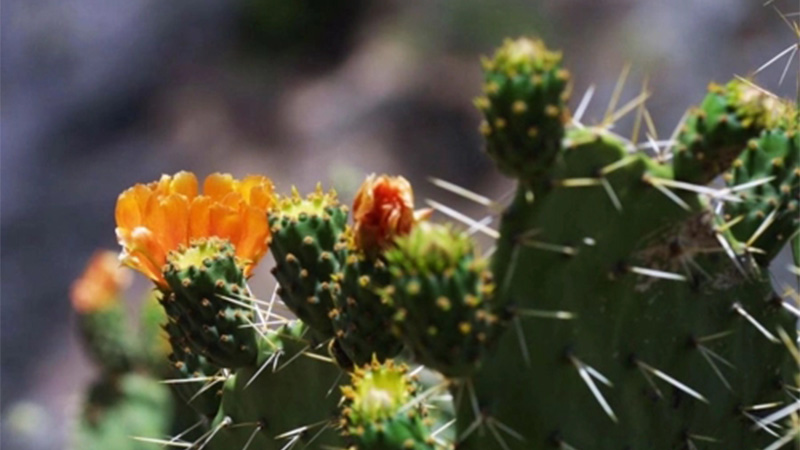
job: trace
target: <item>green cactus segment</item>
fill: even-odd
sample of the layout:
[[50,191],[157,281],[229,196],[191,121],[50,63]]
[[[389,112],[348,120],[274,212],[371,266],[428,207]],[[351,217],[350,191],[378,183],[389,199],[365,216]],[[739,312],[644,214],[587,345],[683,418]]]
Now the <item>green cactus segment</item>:
[[484,60],[485,78],[485,97],[480,97],[474,101],[483,114],[485,120],[481,126],[481,132],[486,138],[486,149],[501,171],[510,176],[521,178],[529,178],[545,172],[558,153],[568,115],[565,104],[568,98],[567,86],[570,78],[569,73],[561,67],[561,53],[548,50],[541,41],[522,38],[515,40],[508,40],[496,52],[492,60]]
[[347,379],[333,362],[319,360],[323,356],[307,338],[309,328],[299,320],[274,331],[270,331],[267,339],[260,339],[261,351],[256,365],[239,369],[225,382],[220,410],[210,428],[219,430],[208,443],[208,450],[244,449],[249,442],[251,449],[268,450],[278,450],[291,447],[290,440],[295,439],[294,448],[344,448],[342,440],[335,429],[338,398],[337,392],[339,383]]
[[742,190],[736,191],[742,202],[726,202],[725,207],[726,222],[734,223],[731,229],[735,237],[740,241],[758,250],[753,253],[757,261],[766,265],[800,229],[800,133],[796,130],[779,128],[766,131],[757,139],[752,140],[734,163],[732,168],[725,178],[729,187],[744,186],[764,180],[768,182]]
[[124,304],[117,301],[102,309],[85,313],[78,313],[78,326],[81,338],[91,358],[103,371],[111,373],[121,373],[130,369],[134,359],[138,356],[136,342],[132,337],[132,333],[128,322]]
[[729,168],[734,159],[738,156],[749,140],[758,136],[762,130],[774,128],[787,120],[789,105],[747,82],[740,80],[734,80],[723,86],[712,84],[709,88],[709,93],[700,106],[691,111],[678,137],[673,163],[677,180],[700,184],[706,184]]
[[293,196],[281,200],[278,207],[270,213],[269,221],[272,232],[270,248],[276,262],[273,272],[280,285],[278,293],[283,301],[297,316],[311,327],[322,340],[334,335],[330,316],[334,306],[334,298],[337,294],[337,286],[332,281],[332,275],[340,271],[340,263],[336,256],[341,237],[346,228],[347,208],[339,204],[333,192],[326,194],[319,189],[303,199],[295,192]]
[[163,275],[173,292],[164,297],[162,301],[171,321],[180,327],[194,351],[201,354],[214,364],[222,367],[235,368],[253,364],[257,355],[256,332],[252,326],[254,319],[253,311],[249,307],[248,292],[242,268],[237,263],[233,247],[226,241],[213,238],[195,242],[188,248],[171,253]]
[[355,447],[361,450],[430,450],[435,449],[425,415],[425,408],[421,405],[408,408],[414,399],[415,384],[410,380],[405,366],[397,366],[390,360],[380,365],[375,359],[373,363],[357,369],[351,374],[351,385],[342,388],[344,398],[342,410],[342,423],[343,433]]
[[[671,179],[670,167],[656,165],[642,154],[627,155],[622,143],[596,130],[570,132],[562,158],[549,177],[549,185],[520,184],[518,195],[503,215],[493,266],[497,286],[496,301],[506,307],[514,325],[504,332],[471,380],[475,395],[465,388],[458,415],[458,433],[464,449],[590,448],[594,449],[645,448],[651,449],[706,448],[705,436],[726,448],[764,448],[776,438],[751,428],[748,406],[788,400],[784,387],[796,370],[777,330],[793,331],[795,319],[777,303],[767,278],[754,273],[745,278],[719,245],[713,227],[714,216],[695,195],[681,195],[682,206],[656,187],[659,181]],[[498,431],[506,446],[492,433],[463,435],[477,422],[503,424],[505,431]],[[600,174],[604,182],[587,182]]]
[[394,328],[393,318],[396,311],[392,297],[382,294],[392,281],[385,262],[379,257],[373,260],[358,252],[352,252],[347,256],[340,279],[341,295],[336,298],[337,308],[332,320],[337,337],[343,350],[354,364],[361,366],[372,361],[373,355],[380,363],[397,355],[402,349],[403,345]]
[[148,450],[153,448],[153,444],[136,440],[131,437],[161,437],[169,434],[173,409],[172,399],[168,387],[155,380],[138,374],[130,374],[117,378],[103,379],[92,386],[70,447],[75,450],[100,449],[131,450]]
[[199,414],[208,417],[213,417],[217,414],[220,403],[222,385],[221,370],[218,366],[213,365],[202,355],[193,351],[190,344],[176,324],[169,322],[164,327],[169,336],[172,352],[168,357],[170,367],[165,376],[169,379],[174,390],[180,398]]
[[420,363],[437,370],[449,377],[458,378],[468,375],[479,362],[497,327],[497,316],[493,314],[487,301],[491,296],[493,287],[490,275],[482,260],[476,258],[472,242],[468,236],[447,226],[422,222],[407,236],[398,238],[396,247],[386,252],[393,281],[391,292],[398,309],[395,318],[404,340]]

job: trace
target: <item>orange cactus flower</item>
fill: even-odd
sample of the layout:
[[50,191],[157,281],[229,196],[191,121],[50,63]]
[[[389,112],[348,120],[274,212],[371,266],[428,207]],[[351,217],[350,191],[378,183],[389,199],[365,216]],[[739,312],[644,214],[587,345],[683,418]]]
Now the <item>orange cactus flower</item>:
[[356,195],[353,206],[354,225],[353,234],[356,247],[369,253],[381,251],[391,245],[395,237],[407,234],[418,221],[427,219],[431,215],[431,210],[414,211],[413,191],[409,182],[401,176],[395,177],[384,175],[376,176],[372,174],[364,181]]
[[270,233],[267,220],[267,212],[275,203],[273,184],[267,177],[252,175],[238,181],[228,174],[213,173],[205,179],[202,195],[198,189],[198,181],[194,174],[189,172],[179,172],[173,176],[163,175],[159,181],[146,184],[138,184],[119,195],[116,208],[117,237],[124,250],[120,257],[123,263],[143,273],[163,289],[168,289],[162,273],[162,268],[166,263],[169,252],[189,244],[196,239],[215,237],[229,240],[234,247],[247,277],[266,251]]
[[131,280],[130,271],[120,266],[116,253],[109,250],[98,250],[92,256],[83,274],[73,282],[70,292],[70,296],[73,307],[76,311],[86,314],[105,309],[115,304],[120,293],[130,285]]

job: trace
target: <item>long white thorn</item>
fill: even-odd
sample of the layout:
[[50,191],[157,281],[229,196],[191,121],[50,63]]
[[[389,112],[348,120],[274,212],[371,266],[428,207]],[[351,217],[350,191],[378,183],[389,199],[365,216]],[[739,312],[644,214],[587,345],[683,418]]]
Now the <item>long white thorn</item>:
[[303,447],[303,449],[305,449],[309,447],[321,434],[331,427],[331,423],[330,422],[326,424],[318,431],[307,441]]
[[616,193],[606,177],[601,178],[601,183],[603,187],[610,199],[613,205],[618,212],[622,212],[623,207]]
[[657,184],[652,184],[653,188],[654,187],[671,200],[676,204],[683,209],[687,211],[691,211],[690,206],[682,199],[676,194],[663,185]]
[[275,368],[274,372],[279,372],[290,364],[302,355],[306,353],[306,351],[312,346],[309,344],[304,347],[297,353],[291,357],[282,364],[276,369]]
[[573,116],[573,122],[577,125],[581,125],[581,120],[583,116],[586,111],[595,91],[595,86],[591,85],[586,91],[583,96]]
[[479,228],[488,226],[492,223],[494,219],[494,215],[488,215],[483,218],[477,222],[477,226],[472,226],[466,230],[466,234],[471,236],[472,235],[479,231]]
[[436,186],[486,207],[494,208],[498,206],[494,201],[487,197],[450,182],[434,177],[429,177],[428,180]]
[[440,434],[449,428],[456,423],[456,419],[452,419],[441,426],[430,434],[431,437],[435,438]]
[[293,448],[299,440],[301,436],[302,435],[297,435],[290,439],[281,449],[282,450],[289,450]]
[[796,437],[800,434],[800,428],[794,429],[764,449],[765,450],[777,450],[794,441]]
[[573,256],[578,253],[578,249],[573,247],[543,242],[530,239],[521,239],[519,244],[529,247],[545,251],[549,251],[562,254],[569,256]]
[[488,417],[487,421],[498,427],[498,428],[514,438],[521,442],[526,441],[523,435],[497,419],[492,417]]
[[659,184],[678,189],[696,193],[706,195],[712,198],[718,199],[735,203],[740,203],[743,201],[738,197],[727,194],[722,190],[709,187],[676,180],[672,180],[663,178],[649,177],[647,180],[653,184]]
[[611,115],[606,123],[610,125],[621,119],[626,115],[632,111],[645,104],[645,103],[651,94],[648,92],[642,92],[642,93],[624,105],[616,111]]
[[588,370],[586,365],[576,358],[572,357],[571,359],[574,365],[577,369],[580,376],[604,411],[614,423],[618,423],[618,419],[614,412],[594,382]]
[[800,401],[796,401],[771,414],[764,418],[759,420],[760,424],[764,426],[769,426],[783,419],[800,410]]
[[648,372],[673,386],[691,396],[704,403],[708,404],[709,402],[706,398],[696,391],[672,377],[663,372],[640,361],[637,361],[637,365],[642,369]]
[[130,436],[131,439],[141,442],[156,444],[158,444],[164,447],[169,447],[190,448],[194,446],[194,443],[189,443],[173,441],[172,439],[168,440],[153,438],[134,436]]
[[770,226],[774,223],[778,210],[774,209],[764,220],[759,226],[753,234],[747,241],[746,244],[748,247],[752,246],[755,242],[763,233]]
[[158,383],[167,384],[179,384],[188,383],[203,382],[203,383],[214,380],[220,377],[216,375],[212,376],[196,377],[191,378],[179,379],[172,379],[162,380]]
[[746,278],[747,280],[748,276],[747,272],[741,264],[736,254],[728,241],[724,235],[720,232],[716,232],[715,235],[718,241],[723,249],[738,271]]
[[530,367],[530,356],[529,351],[521,322],[519,316],[515,316],[513,320],[515,331],[517,335],[522,355],[524,361],[526,366]]
[[481,224],[470,217],[454,209],[433,200],[427,199],[426,203],[436,210],[454,219],[465,224],[470,227],[474,227],[479,231],[495,239],[499,239],[500,235],[498,231]]
[[771,428],[773,427],[777,428],[779,432],[781,428],[773,424],[771,427],[761,425],[760,420],[758,417],[743,410],[742,414],[754,423],[756,429],[760,429],[766,432],[774,437],[778,438],[781,436]]
[[734,303],[733,309],[750,323],[765,337],[769,340],[774,343],[779,343],[781,342],[760,323],[753,317],[738,303]]
[[191,403],[197,398],[204,393],[211,389],[216,384],[225,380],[225,378],[220,378],[206,384],[193,395],[192,396],[187,402],[187,403]]
[[260,424],[259,426],[257,426],[249,437],[244,446],[241,450],[247,450],[251,444],[254,440],[256,436],[261,430],[262,428]]
[[276,352],[271,354],[259,368],[250,378],[245,385],[244,389],[247,389],[261,374],[277,356],[280,353]]
[[312,429],[325,424],[330,420],[326,419],[321,421],[307,425],[298,427],[289,431],[280,434],[274,437],[277,440],[282,439],[294,436],[299,435],[310,429]]
[[608,124],[612,122],[611,118],[622,93],[626,81],[631,69],[631,64],[627,63],[623,68],[616,83],[604,117],[603,123]]
[[732,391],[732,387],[723,374],[717,365],[712,358],[706,353],[707,349],[702,346],[698,346],[698,349],[703,357],[711,367],[713,371],[721,381],[728,391]]
[[775,175],[751,181],[723,189],[722,192],[737,192],[759,186],[765,184],[769,183],[775,179]]
[[230,425],[232,421],[229,417],[225,417],[214,429],[210,434],[203,442],[203,444],[196,450],[201,450],[207,446],[213,439],[220,430]]
[[497,430],[494,425],[491,421],[487,420],[487,425],[491,433],[495,439],[498,444],[500,445],[503,450],[510,450],[508,445]]
[[573,320],[577,318],[577,315],[574,313],[566,311],[553,311],[539,310],[518,308],[514,310],[517,315],[525,317],[542,318],[546,319],[569,320]]
[[[787,54],[791,52],[796,52],[798,44],[793,44],[782,51],[761,66],[754,72],[754,75],[759,73],[780,59]],[[790,61],[791,61],[792,57],[789,57]]]
[[688,116],[689,112],[686,110],[678,121],[670,136],[669,141],[670,142],[669,146],[665,148],[663,152],[666,156],[671,156],[673,147],[677,144],[677,138],[680,133],[680,131]]
[[667,280],[680,281],[686,282],[687,280],[686,276],[677,273],[669,272],[653,269],[644,268],[635,266],[632,266],[628,269],[632,272],[640,275],[663,279]]

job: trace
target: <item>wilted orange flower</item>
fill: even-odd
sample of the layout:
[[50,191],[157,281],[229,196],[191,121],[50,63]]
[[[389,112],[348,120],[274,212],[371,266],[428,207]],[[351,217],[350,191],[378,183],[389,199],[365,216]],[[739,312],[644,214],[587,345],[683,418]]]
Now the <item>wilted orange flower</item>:
[[274,204],[274,186],[267,177],[251,175],[237,181],[229,174],[212,173],[205,180],[202,195],[198,191],[198,181],[194,174],[189,172],[179,172],[173,176],[163,175],[159,181],[146,184],[138,184],[119,195],[116,208],[117,238],[123,248],[121,259],[123,263],[143,273],[165,290],[168,286],[161,273],[169,252],[200,238],[215,237],[229,240],[233,244],[247,277],[266,251],[270,233],[267,221],[267,212]]
[[356,195],[353,206],[354,222],[354,238],[355,244],[358,248],[368,252],[379,251],[390,245],[395,237],[409,233],[415,223],[430,216],[431,211],[426,209],[415,212],[412,187],[406,179],[400,176],[392,177],[386,175],[376,176],[372,174],[364,181]]
[[71,301],[74,309],[81,313],[89,313],[107,308],[117,301],[119,293],[128,287],[131,281],[130,272],[126,269],[120,266],[115,252],[108,250],[99,250],[94,253],[82,275],[72,283],[70,294]]

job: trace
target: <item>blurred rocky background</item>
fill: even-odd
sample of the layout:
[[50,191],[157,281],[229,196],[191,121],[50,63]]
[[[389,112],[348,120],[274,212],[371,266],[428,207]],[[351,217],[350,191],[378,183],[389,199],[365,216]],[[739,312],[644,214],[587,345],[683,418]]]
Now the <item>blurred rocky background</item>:
[[[498,175],[482,152],[472,98],[480,91],[479,55],[489,53],[505,36],[538,35],[565,52],[566,64],[576,74],[573,108],[591,83],[598,87],[584,121],[601,120],[621,67],[629,61],[633,68],[622,100],[633,98],[647,75],[653,95],[648,104],[662,138],[667,138],[686,107],[700,98],[710,80],[725,81],[735,74],[747,75],[798,40],[775,10],[796,15],[800,8],[797,0],[727,0],[547,0],[169,0],[3,0],[0,26],[2,65],[2,142],[0,188],[2,195],[2,312],[1,316],[2,442],[4,450],[62,450],[78,396],[93,372],[77,345],[67,291],[96,247],[115,248],[113,209],[117,195],[126,187],[186,168],[203,176],[214,171],[267,174],[285,192],[292,183],[307,191],[318,181],[336,186],[347,203],[365,174],[378,171],[405,175],[415,186],[418,202],[433,197],[478,218],[487,213],[427,183],[428,175],[442,178],[499,198],[512,184]],[[785,58],[757,76],[761,84],[788,97],[796,94],[797,62],[779,86]],[[267,295],[273,285],[265,262],[255,279],[254,292]],[[788,283],[785,258],[774,271]]]

